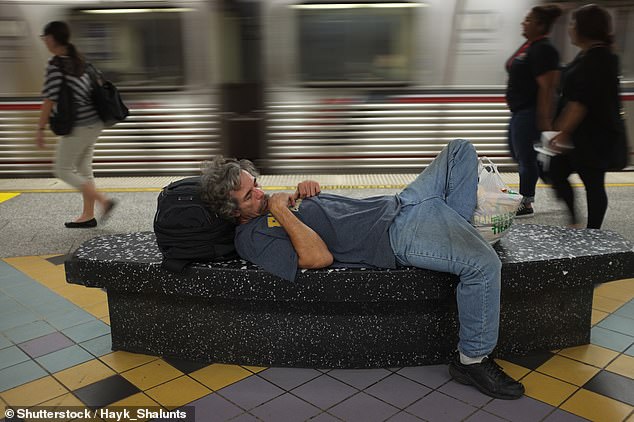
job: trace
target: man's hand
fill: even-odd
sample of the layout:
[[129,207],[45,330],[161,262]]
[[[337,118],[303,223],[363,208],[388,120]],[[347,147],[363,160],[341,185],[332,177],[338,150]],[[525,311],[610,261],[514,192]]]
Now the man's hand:
[[290,206],[295,206],[295,195],[290,194],[282,192],[278,192],[280,193],[275,193],[269,197],[269,208],[274,215],[275,215],[277,211],[288,208]]
[[319,183],[315,181],[308,180],[299,183],[296,191],[294,195],[294,199],[305,198],[309,198],[317,195],[321,192]]

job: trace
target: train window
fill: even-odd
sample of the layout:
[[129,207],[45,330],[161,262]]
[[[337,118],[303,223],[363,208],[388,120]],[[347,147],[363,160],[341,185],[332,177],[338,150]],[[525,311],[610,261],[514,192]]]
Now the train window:
[[291,6],[295,11],[297,18],[299,61],[298,60],[300,81],[307,84],[372,84],[383,85],[407,83],[411,78],[412,56],[412,21],[413,17],[412,8],[419,7],[421,3],[399,2],[395,3],[349,3],[335,4],[329,3],[299,4]]
[[176,89],[184,85],[183,43],[182,14],[192,10],[179,8],[144,9],[88,9],[76,10],[73,15],[72,22],[76,40],[86,57],[102,70],[107,76],[122,88],[153,89]]

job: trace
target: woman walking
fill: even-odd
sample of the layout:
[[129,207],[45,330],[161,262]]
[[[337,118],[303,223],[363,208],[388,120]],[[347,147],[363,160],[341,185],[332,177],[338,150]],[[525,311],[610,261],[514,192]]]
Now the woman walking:
[[517,213],[517,217],[528,217],[534,215],[533,205],[536,185],[539,175],[537,155],[532,145],[540,138],[540,132],[551,130],[552,114],[554,103],[554,94],[559,74],[559,54],[547,37],[555,21],[563,13],[558,6],[534,6],[522,22],[523,36],[528,40],[506,61],[506,69],[509,75],[506,93],[507,104],[512,113],[508,136],[509,147],[512,157],[519,163],[520,193],[524,198],[521,206]]
[[605,173],[619,157],[614,156],[615,147],[625,134],[619,93],[619,59],[612,51],[613,41],[611,16],[604,8],[591,4],[574,10],[568,32],[572,43],[580,48],[579,55],[562,70],[562,89],[555,128],[561,132],[551,141],[552,147],[563,152],[551,160],[550,171],[553,185],[559,197],[566,203],[572,225],[579,224],[574,204],[574,191],[567,178],[576,171],[583,182],[587,195],[587,228],[601,228],[608,204],[608,200],[605,188]]
[[97,190],[93,180],[92,162],[95,144],[102,130],[103,126],[91,99],[92,86],[90,77],[86,70],[86,63],[70,40],[70,30],[66,22],[54,21],[47,24],[41,36],[46,46],[53,56],[49,61],[46,70],[46,78],[42,93],[44,98],[39,119],[36,141],[38,147],[44,148],[44,131],[51,115],[55,110],[61,87],[62,79],[65,78],[68,85],[72,89],[76,110],[76,116],[73,129],[68,135],[61,136],[57,146],[54,168],[55,176],[81,191],[83,200],[83,207],[81,215],[72,221],[64,223],[67,228],[88,228],[97,226],[95,215],[95,203],[99,203],[102,209],[102,222],[110,215],[116,203]]

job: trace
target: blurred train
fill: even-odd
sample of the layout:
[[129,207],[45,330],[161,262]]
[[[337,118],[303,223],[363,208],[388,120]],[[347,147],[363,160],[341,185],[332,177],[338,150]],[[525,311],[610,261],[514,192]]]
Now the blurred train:
[[[504,169],[515,169],[507,148],[508,111],[504,103],[505,61],[523,41],[520,23],[535,2],[520,0],[327,1],[257,0],[90,1],[0,0],[0,177],[50,177],[55,138],[49,133],[48,148],[40,151],[33,146],[44,71],[49,54],[38,35],[47,21],[64,20],[71,24],[74,44],[121,89],[132,113],[127,120],[103,131],[95,155],[95,170],[98,176],[188,174],[197,172],[200,162],[218,153],[255,159],[266,173],[289,172],[302,173],[405,172],[418,170],[429,162],[451,138],[467,138],[475,144],[480,154],[490,157]],[[622,68],[623,105],[627,114],[634,115],[634,1],[597,1],[612,12]],[[565,11],[551,34],[565,64],[577,53],[569,43],[566,29],[571,11],[582,3],[571,1],[559,3]],[[633,122],[628,120],[629,134],[634,134]]]

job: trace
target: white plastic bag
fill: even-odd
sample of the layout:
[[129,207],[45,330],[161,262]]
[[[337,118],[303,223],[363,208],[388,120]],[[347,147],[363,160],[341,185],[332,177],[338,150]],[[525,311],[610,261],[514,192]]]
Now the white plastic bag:
[[492,244],[496,243],[507,233],[511,226],[522,200],[522,195],[511,190],[503,181],[498,171],[497,166],[486,157],[483,157],[479,162],[478,170],[479,178],[477,198],[477,205],[473,219],[473,224],[485,240]]

